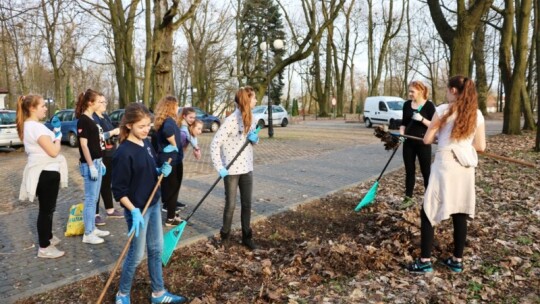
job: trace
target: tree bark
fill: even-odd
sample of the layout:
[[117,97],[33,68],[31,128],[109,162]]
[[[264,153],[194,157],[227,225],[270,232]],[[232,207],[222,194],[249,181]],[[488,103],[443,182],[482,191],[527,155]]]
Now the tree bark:
[[439,0],[427,0],[428,5],[432,19],[437,30],[442,39],[448,46],[450,50],[450,68],[449,75],[469,75],[470,67],[470,62],[472,47],[472,35],[481,22],[481,18],[488,10],[493,2],[493,0],[477,0],[466,10],[465,0],[457,0],[457,24],[456,29],[452,28],[447,21],[442,11]]
[[473,48],[473,57],[476,74],[476,84],[478,96],[478,106],[481,111],[485,116],[487,113],[487,105],[486,105],[488,93],[488,89],[486,72],[485,61],[485,54],[484,50],[485,44],[485,25],[481,24],[477,29],[474,35]]

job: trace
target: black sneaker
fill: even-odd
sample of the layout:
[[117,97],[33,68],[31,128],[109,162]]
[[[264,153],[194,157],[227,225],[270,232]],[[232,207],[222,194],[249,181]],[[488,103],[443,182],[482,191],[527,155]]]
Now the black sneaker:
[[176,204],[177,209],[184,209],[186,206],[187,205],[180,202],[178,200]]
[[459,273],[463,271],[463,264],[464,263],[455,261],[450,257],[445,260],[441,261],[443,262],[441,263],[448,267],[451,271]]
[[[178,215],[181,213],[181,209],[177,207],[176,206],[175,215],[179,216]],[[161,210],[163,212],[168,212],[167,208],[164,205]]]
[[407,266],[407,270],[410,272],[415,273],[426,273],[431,272],[433,271],[432,264],[430,261],[426,262],[422,262],[419,258],[412,263]]

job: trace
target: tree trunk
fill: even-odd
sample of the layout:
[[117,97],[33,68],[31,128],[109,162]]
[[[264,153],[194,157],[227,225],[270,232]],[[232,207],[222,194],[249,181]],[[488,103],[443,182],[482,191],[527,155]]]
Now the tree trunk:
[[528,94],[525,81],[524,81],[521,92],[521,97],[522,105],[521,105],[523,113],[524,121],[523,130],[536,130],[534,115],[532,111],[531,104],[531,100],[529,94]]
[[[539,70],[540,54],[540,0],[535,1],[535,7],[534,9],[536,22],[535,23],[536,31],[537,33],[535,42],[536,44],[536,67],[537,75]],[[536,137],[535,142],[534,151],[540,152],[540,100],[538,100],[537,105],[537,116]],[[540,77],[536,77],[537,92],[540,92]]]
[[450,68],[449,75],[469,75],[470,69],[470,61],[472,48],[471,44],[472,40],[472,35],[481,22],[481,17],[487,12],[494,0],[477,0],[466,10],[465,0],[457,0],[457,24],[456,29],[452,28],[448,23],[442,10],[440,5],[439,0],[427,0],[431,16],[437,30],[442,39],[448,46],[450,50]]
[[146,5],[145,14],[145,25],[146,47],[145,54],[143,86],[143,90],[142,99],[145,105],[149,107],[152,102],[150,100],[152,84],[152,79],[154,78],[152,66],[152,60],[153,52],[152,43],[153,39],[152,34],[152,27],[151,14],[152,10],[150,9],[151,5],[151,0],[145,0],[145,7]]
[[481,111],[485,116],[487,113],[487,105],[486,105],[488,93],[488,89],[486,72],[485,61],[485,54],[484,50],[485,44],[485,25],[481,24],[477,29],[474,35],[473,50],[473,59],[475,64],[476,76],[476,84],[478,96],[478,106]]

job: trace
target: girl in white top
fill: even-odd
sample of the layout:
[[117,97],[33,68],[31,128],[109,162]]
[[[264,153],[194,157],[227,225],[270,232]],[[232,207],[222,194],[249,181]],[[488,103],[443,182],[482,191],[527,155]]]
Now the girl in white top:
[[65,252],[58,250],[55,246],[61,241],[52,234],[53,215],[56,207],[56,203],[60,185],[67,188],[67,161],[60,153],[61,131],[56,135],[40,121],[46,117],[47,108],[42,97],[38,95],[19,96],[17,103],[17,112],[16,121],[18,134],[24,144],[25,150],[28,156],[28,162],[24,169],[19,198],[23,200],[28,199],[32,202],[37,195],[39,202],[39,212],[37,220],[37,227],[39,242],[38,258],[57,258],[63,256]]
[[252,109],[257,102],[253,88],[248,86],[239,89],[236,94],[235,99],[237,109],[229,116],[225,120],[214,136],[210,147],[212,160],[214,167],[224,179],[225,193],[225,205],[223,219],[223,225],[220,232],[222,242],[227,242],[230,236],[230,232],[236,201],[237,187],[240,190],[241,206],[242,243],[251,250],[256,249],[256,247],[252,240],[252,231],[250,227],[251,206],[253,187],[253,149],[251,145],[247,145],[243,151],[228,170],[226,167],[238,153],[248,138],[251,143],[258,143],[258,138],[257,134],[254,130],[256,125],[252,118]]
[[431,272],[432,268],[430,259],[434,235],[433,226],[448,218],[452,217],[454,229],[454,250],[453,255],[442,263],[455,272],[461,272],[463,268],[462,258],[465,245],[467,230],[467,217],[473,218],[475,211],[475,168],[477,164],[477,158],[476,151],[484,151],[486,147],[484,118],[478,109],[477,96],[474,81],[462,76],[455,76],[449,79],[446,96],[448,103],[437,107],[436,112],[424,138],[424,144],[432,144],[438,137],[438,148],[431,169],[429,184],[424,197],[423,208],[421,212],[421,258],[417,260],[408,267],[409,271],[416,272]]

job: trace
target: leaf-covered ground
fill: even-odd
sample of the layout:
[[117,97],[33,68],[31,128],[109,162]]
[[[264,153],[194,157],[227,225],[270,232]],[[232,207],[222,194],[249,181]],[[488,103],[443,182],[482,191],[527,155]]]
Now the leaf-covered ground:
[[[465,252],[465,272],[455,275],[436,262],[449,256],[452,251],[452,221],[447,221],[436,228],[436,240],[433,255],[435,272],[424,275],[413,275],[404,270],[402,266],[419,255],[419,204],[422,199],[421,177],[417,178],[415,198],[418,204],[407,208],[401,206],[404,175],[403,169],[388,175],[381,180],[376,202],[357,214],[352,210],[372,185],[372,181],[272,217],[254,225],[255,240],[261,249],[251,253],[239,244],[224,248],[211,239],[177,250],[164,273],[167,289],[188,296],[192,303],[540,303],[540,154],[532,152],[535,137],[530,133],[523,136],[496,136],[489,139],[487,151],[533,163],[536,169],[482,157],[477,172],[477,213],[474,220],[469,221],[468,243]],[[94,303],[109,275],[104,274],[20,301],[19,303]],[[146,265],[140,265],[132,292],[132,303],[147,303],[150,289]],[[118,274],[107,295],[107,302],[113,302],[118,280]],[[234,241],[240,241],[240,232],[235,232]]]

